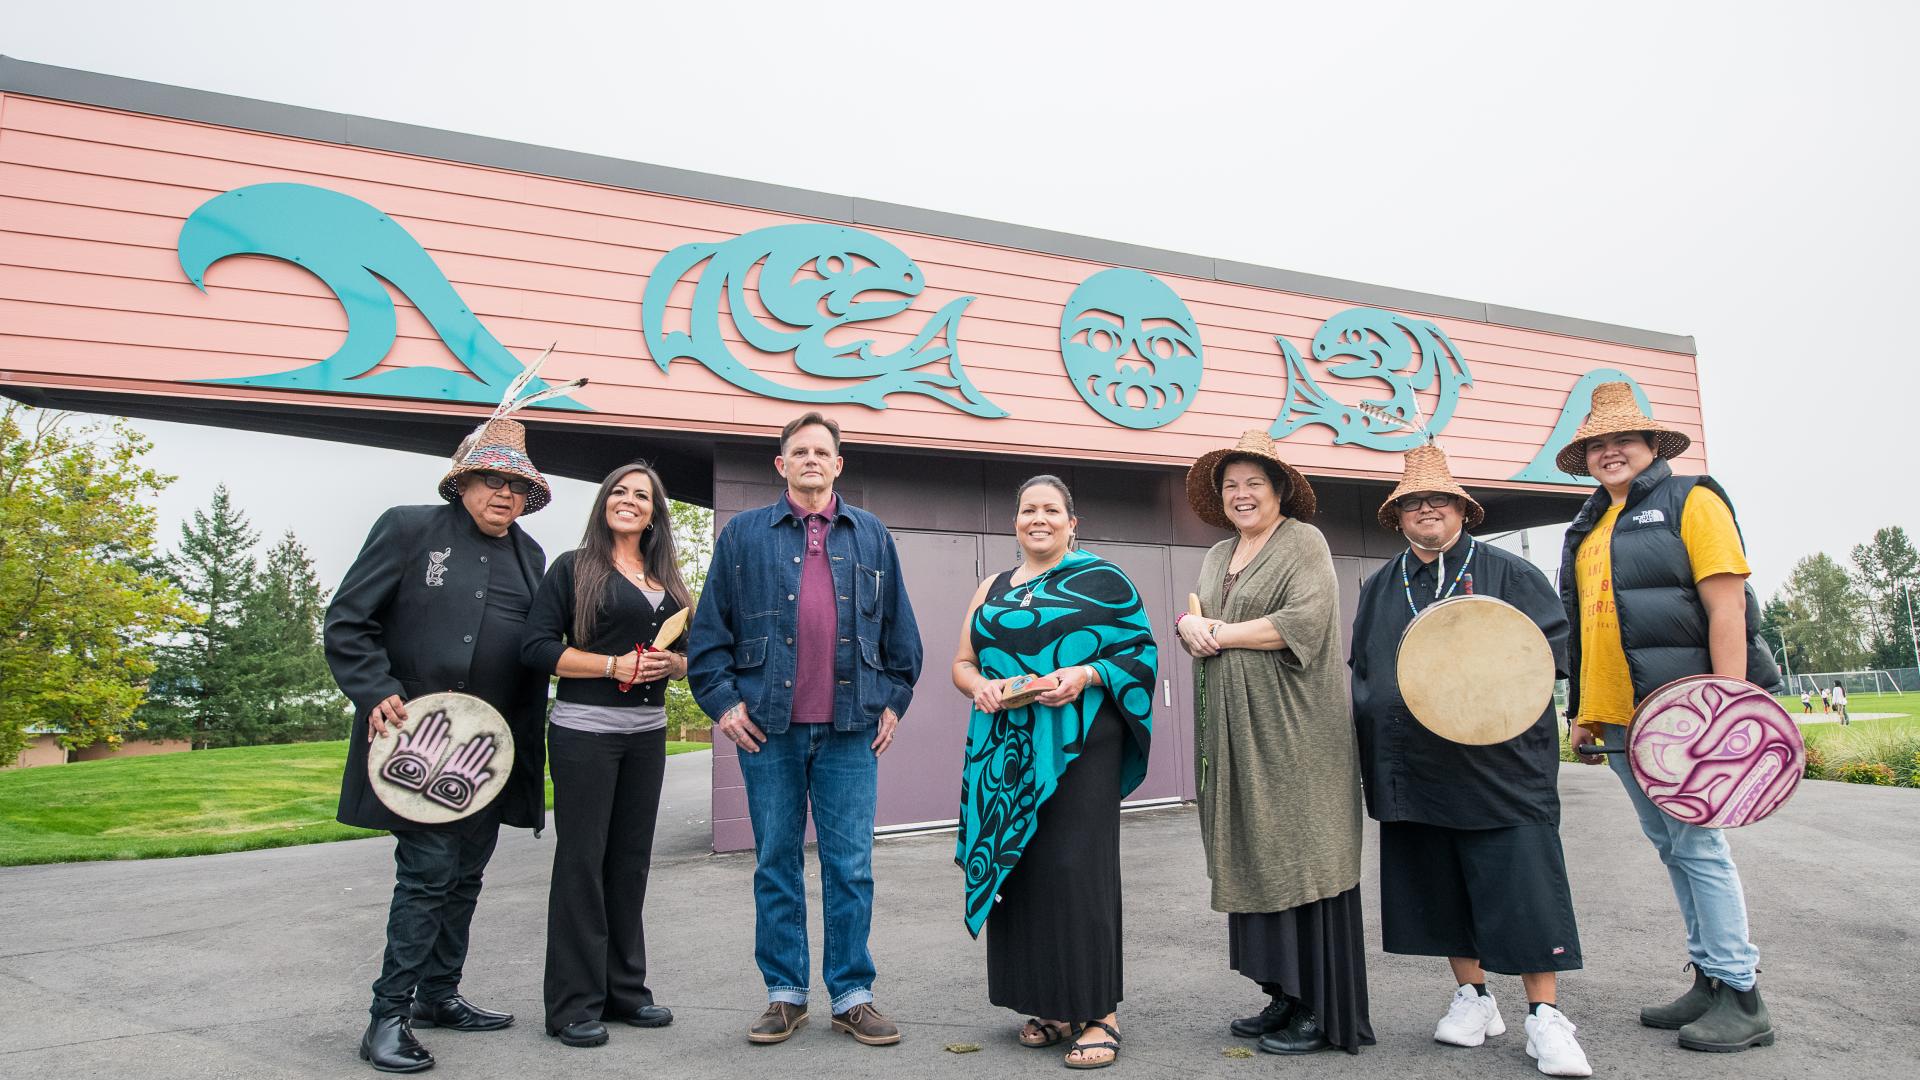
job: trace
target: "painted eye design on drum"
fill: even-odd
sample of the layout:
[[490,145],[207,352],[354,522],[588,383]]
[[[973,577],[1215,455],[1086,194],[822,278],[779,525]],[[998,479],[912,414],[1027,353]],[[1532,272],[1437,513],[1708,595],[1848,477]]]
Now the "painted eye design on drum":
[[381,776],[399,786],[417,791],[426,787],[450,741],[451,720],[442,709],[430,714],[411,732],[403,730],[398,733],[394,752],[380,770]]
[[498,749],[492,735],[482,735],[456,749],[425,791],[427,797],[457,811],[464,810],[471,802],[476,792],[495,776],[486,767]]

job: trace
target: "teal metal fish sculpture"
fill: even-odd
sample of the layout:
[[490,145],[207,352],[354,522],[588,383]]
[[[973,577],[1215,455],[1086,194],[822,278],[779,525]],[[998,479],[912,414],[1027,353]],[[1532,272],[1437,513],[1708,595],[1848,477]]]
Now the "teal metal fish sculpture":
[[[837,332],[903,313],[926,286],[921,269],[897,246],[867,231],[836,225],[801,223],[765,227],[718,244],[690,243],[669,251],[654,269],[642,295],[642,330],[648,350],[664,372],[675,358],[692,359],[735,386],[766,397],[802,403],[852,403],[885,410],[889,394],[923,394],[970,415],[995,419],[1008,414],[976,389],[957,356],[957,323],[973,296],[957,298],[938,310],[908,344],[894,353],[877,352],[871,337],[828,341]],[[775,355],[791,353],[796,371],[843,384],[816,388],[790,385],[756,371],[736,355],[726,336],[729,329],[753,351]],[[697,272],[687,331],[666,329],[670,294],[682,279]],[[769,317],[761,318],[748,296],[750,287]],[[748,281],[757,266],[757,283]]]
[[1559,418],[1539,451],[1528,464],[1510,479],[1522,481],[1597,486],[1598,481],[1590,477],[1574,476],[1559,469],[1555,459],[1560,449],[1569,442],[1590,414],[1593,389],[1604,382],[1627,382],[1643,415],[1652,415],[1651,406],[1643,389],[1633,377],[1617,369],[1600,368],[1583,375],[1569,392]]
[[[202,382],[467,402],[494,406],[523,370],[523,364],[497,340],[475,316],[424,248],[400,225],[373,206],[345,194],[306,184],[269,183],[235,189],[206,201],[182,224],[177,251],[182,269],[197,288],[206,291],[205,274],[211,265],[232,255],[257,254],[293,262],[319,277],[337,297],[349,318],[346,338],[327,359],[286,371]],[[388,284],[409,298],[466,371],[417,366],[367,375],[387,357],[397,337],[397,317]],[[541,407],[582,411],[587,407],[564,397],[547,397]],[[530,393],[548,388],[537,378],[522,387]]]
[[[1353,308],[1328,318],[1314,335],[1312,349],[1315,359],[1331,364],[1327,374],[1345,380],[1377,379],[1392,389],[1390,398],[1368,400],[1391,417],[1417,421],[1420,415],[1416,393],[1437,389],[1436,402],[1424,429],[1437,434],[1452,418],[1461,389],[1473,385],[1469,367],[1447,335],[1435,324],[1379,309]],[[1284,356],[1286,381],[1280,412],[1269,433],[1278,440],[1308,425],[1321,424],[1334,430],[1334,444],[1353,444],[1384,451],[1405,451],[1424,443],[1426,436],[1333,399],[1319,385],[1286,337],[1275,337]]]

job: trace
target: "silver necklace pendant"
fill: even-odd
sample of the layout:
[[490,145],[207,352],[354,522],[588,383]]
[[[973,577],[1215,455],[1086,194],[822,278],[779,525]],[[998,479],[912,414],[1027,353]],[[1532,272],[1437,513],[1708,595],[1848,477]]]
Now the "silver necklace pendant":
[[1033,597],[1033,588],[1028,588],[1019,605],[1022,608],[1030,608]]

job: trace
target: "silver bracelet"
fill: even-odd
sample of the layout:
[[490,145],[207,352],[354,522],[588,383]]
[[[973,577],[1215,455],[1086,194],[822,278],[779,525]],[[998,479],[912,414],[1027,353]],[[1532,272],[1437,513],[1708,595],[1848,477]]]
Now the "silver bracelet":
[[613,677],[616,658],[612,655],[607,655],[603,677],[608,678]]

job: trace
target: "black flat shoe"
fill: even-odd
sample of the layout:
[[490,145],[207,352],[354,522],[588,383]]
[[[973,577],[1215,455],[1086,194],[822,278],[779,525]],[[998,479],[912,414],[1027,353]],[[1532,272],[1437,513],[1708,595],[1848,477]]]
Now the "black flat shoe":
[[574,1047],[593,1047],[605,1044],[609,1038],[609,1033],[604,1023],[599,1020],[584,1020],[570,1024],[563,1028],[547,1027],[548,1036],[556,1037],[566,1045]]
[[665,1007],[654,1005],[646,1005],[628,1014],[615,1018],[631,1026],[646,1028],[656,1028],[668,1026],[674,1020],[671,1010]]
[[1252,1039],[1283,1030],[1287,1026],[1294,1010],[1294,1002],[1287,998],[1274,998],[1258,1015],[1232,1020],[1229,1025],[1231,1034],[1237,1037]]
[[1286,1055],[1303,1055],[1332,1049],[1332,1044],[1312,1013],[1304,1007],[1295,1008],[1292,1018],[1284,1029],[1261,1036],[1258,1041],[1258,1048],[1264,1052]]
[[375,1070],[392,1073],[412,1073],[432,1068],[435,1063],[434,1057],[413,1037],[407,1016],[390,1016],[373,1019],[362,1038],[358,1051],[361,1059],[370,1063]]
[[441,1001],[429,1003],[417,1000],[411,1005],[412,1025],[422,1028],[444,1028],[457,1031],[472,1032],[497,1030],[511,1025],[515,1021],[512,1014],[486,1010],[474,1005],[456,994]]

